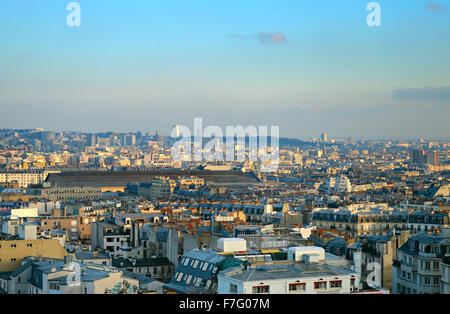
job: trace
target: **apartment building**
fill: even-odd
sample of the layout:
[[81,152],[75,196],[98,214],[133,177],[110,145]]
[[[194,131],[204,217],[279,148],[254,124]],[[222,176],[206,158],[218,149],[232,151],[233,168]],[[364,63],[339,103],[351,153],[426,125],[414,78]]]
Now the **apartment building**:
[[41,184],[46,178],[49,172],[43,171],[23,171],[18,172],[0,172],[0,183],[8,183],[17,182],[20,188],[26,188],[31,185]]
[[142,275],[163,281],[169,281],[172,277],[174,270],[174,266],[167,257],[159,258],[141,258],[137,259],[131,258],[124,258],[120,257],[112,260],[112,266],[121,269],[125,269],[130,272]]
[[448,259],[450,255],[450,228],[443,228],[441,232],[437,233],[429,233],[421,232],[409,238],[407,242],[397,250],[397,258],[393,262],[393,292],[400,294],[438,294],[449,289],[448,264]]
[[190,177],[180,177],[178,181],[181,188],[190,188],[192,187],[197,188],[203,186],[205,183],[204,179],[202,178],[192,176]]
[[41,196],[46,198],[51,201],[65,201],[73,199],[86,200],[91,200],[96,199],[101,197],[102,193],[102,188],[90,187],[53,187],[51,188],[46,188],[41,190]]
[[121,247],[125,244],[127,244],[130,238],[130,234],[125,233],[120,226],[106,222],[93,222],[91,225],[92,230],[91,233],[91,244],[93,250],[98,249],[110,252],[111,255],[113,256],[120,251]]
[[336,209],[328,208],[321,208],[313,210],[312,219],[312,223],[320,229],[334,229],[345,233],[352,238],[366,233],[380,235],[386,235],[394,229],[399,230],[409,230],[413,233],[421,231],[433,231],[448,226],[449,220],[448,213],[417,211],[409,211],[405,209],[395,209],[387,207],[387,204],[375,204],[378,206],[361,204],[358,204]]
[[[367,277],[371,277],[373,282],[371,285],[378,285],[383,288],[388,290],[392,290],[392,266],[393,262],[397,257],[397,249],[401,247],[408,239],[411,233],[408,229],[403,231],[396,231],[384,236],[372,235],[363,235],[354,243],[348,247],[348,257],[352,259],[354,264],[355,269],[361,276],[361,281],[364,285],[365,288],[369,288]],[[372,265],[378,265],[375,270]]]
[[131,294],[135,294],[139,292],[140,283],[139,280],[126,275],[122,271],[110,266],[104,266],[96,264],[88,264],[75,262],[72,256],[67,256],[63,259],[57,259],[38,257],[28,257],[24,262],[17,270],[9,274],[3,274],[0,278],[0,286],[3,285],[3,290],[10,294],[117,294],[122,293]]
[[171,180],[167,178],[160,178],[158,177],[149,182],[140,183],[138,189],[138,194],[145,197],[152,199],[158,199],[169,198],[176,186],[176,180]]
[[6,240],[0,241],[0,272],[14,271],[19,268],[23,259],[29,256],[39,256],[51,258],[58,258],[63,259],[67,252],[57,239],[38,239],[36,240]]
[[336,260],[343,260],[326,253],[324,249],[319,247],[293,247],[288,250],[287,259],[283,261],[266,263],[262,265],[246,265],[243,267],[234,267],[221,271],[218,275],[218,294],[347,294],[359,291],[360,281],[360,277],[358,273],[337,263]]

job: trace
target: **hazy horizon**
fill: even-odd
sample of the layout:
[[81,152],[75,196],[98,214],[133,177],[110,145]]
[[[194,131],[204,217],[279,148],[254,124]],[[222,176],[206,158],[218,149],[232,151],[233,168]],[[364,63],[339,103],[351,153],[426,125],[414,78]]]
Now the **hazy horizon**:
[[81,7],[81,27],[66,26],[68,0],[5,0],[0,11],[0,107],[0,128],[28,129],[39,128],[56,131],[73,130],[84,132],[155,132],[169,134],[175,123],[192,128],[194,117],[202,117],[205,125],[280,126],[280,138],[312,138],[326,132],[330,138],[413,139],[425,138],[447,140],[450,133],[450,0],[377,1],[381,6],[381,27],[369,27],[366,22],[368,0],[342,1],[315,1],[263,0],[256,2],[229,0],[214,1],[198,0],[190,2],[177,0],[153,1],[77,1]]

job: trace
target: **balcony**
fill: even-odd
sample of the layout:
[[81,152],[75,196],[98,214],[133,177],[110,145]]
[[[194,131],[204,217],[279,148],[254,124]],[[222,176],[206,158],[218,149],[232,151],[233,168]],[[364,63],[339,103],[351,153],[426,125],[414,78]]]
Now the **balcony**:
[[428,258],[437,258],[437,254],[435,253],[427,253],[421,252],[419,251],[418,253],[419,257]]

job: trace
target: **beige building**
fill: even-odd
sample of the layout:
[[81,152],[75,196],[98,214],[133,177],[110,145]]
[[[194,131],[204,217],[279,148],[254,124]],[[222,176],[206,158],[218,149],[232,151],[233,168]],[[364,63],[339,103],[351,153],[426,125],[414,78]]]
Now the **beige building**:
[[196,187],[204,186],[205,182],[203,178],[193,177],[193,176],[191,177],[182,177],[179,179],[179,183],[181,188],[188,188],[193,185]]
[[33,171],[28,172],[24,171],[22,172],[0,172],[0,182],[5,183],[17,182],[20,188],[25,188],[32,184],[39,184],[43,182],[46,178],[49,172]]
[[[363,205],[362,208],[357,208],[360,204],[356,204],[352,207],[337,209],[315,209],[312,214],[312,224],[316,226],[320,229],[328,229],[337,230],[344,233],[349,236],[354,238],[363,234],[386,235],[394,229],[399,230],[405,230],[409,228],[408,221],[408,213],[403,211],[394,211],[383,204],[369,205]],[[378,208],[375,206],[381,206]]]
[[102,194],[102,188],[90,187],[55,187],[51,188],[46,188],[41,190],[41,195],[49,200],[54,201],[64,201],[72,199],[92,200],[93,199],[100,198]]
[[39,239],[37,240],[6,240],[0,241],[0,272],[14,271],[21,266],[21,262],[25,257],[32,256],[38,256],[62,259],[67,253],[67,252],[57,239]]

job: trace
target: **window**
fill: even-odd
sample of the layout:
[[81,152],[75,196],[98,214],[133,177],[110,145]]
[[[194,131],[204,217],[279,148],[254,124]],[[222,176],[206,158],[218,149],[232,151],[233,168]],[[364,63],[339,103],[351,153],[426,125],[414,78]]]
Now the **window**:
[[289,291],[305,291],[306,289],[306,283],[292,283],[294,284],[289,284]]
[[425,285],[430,285],[431,283],[430,277],[425,277]]
[[269,293],[270,287],[271,286],[253,286],[252,289],[252,291],[254,294]]
[[206,271],[208,267],[209,264],[206,262],[205,262],[202,268],[203,271]]
[[342,288],[342,280],[336,280],[334,281],[330,281],[330,288]]
[[189,275],[186,280],[186,284],[189,285],[191,281],[192,277],[192,275]]
[[433,280],[434,285],[439,285],[440,283],[440,278],[438,277],[434,277],[434,282]]
[[439,262],[433,262],[433,268],[434,270],[438,270],[439,268]]
[[189,262],[190,258],[185,258],[185,259],[183,263],[184,266],[187,266]]
[[315,282],[314,285],[314,289],[326,289],[327,285],[327,282],[325,281],[321,282]]
[[237,285],[233,284],[230,284],[230,293],[237,293]]
[[50,282],[50,289],[53,290],[59,290],[59,285],[55,284],[57,283]]
[[193,263],[193,267],[194,269],[197,268],[197,267],[199,263],[199,261],[197,260]]

